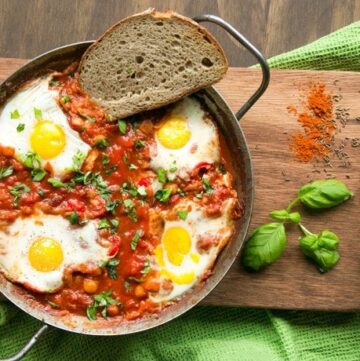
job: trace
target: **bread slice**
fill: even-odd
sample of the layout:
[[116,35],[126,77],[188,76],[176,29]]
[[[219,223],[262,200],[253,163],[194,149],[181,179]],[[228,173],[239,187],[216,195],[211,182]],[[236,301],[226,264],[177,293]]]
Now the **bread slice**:
[[175,101],[184,96],[206,87],[220,80],[227,71],[228,65],[224,52],[213,36],[205,29],[190,19],[170,11],[166,12],[156,12],[153,8],[144,12],[129,17],[116,24],[107,31],[84,53],[80,65],[80,84],[84,91],[89,94],[91,98],[111,115],[116,118],[129,116],[147,110],[157,108]]

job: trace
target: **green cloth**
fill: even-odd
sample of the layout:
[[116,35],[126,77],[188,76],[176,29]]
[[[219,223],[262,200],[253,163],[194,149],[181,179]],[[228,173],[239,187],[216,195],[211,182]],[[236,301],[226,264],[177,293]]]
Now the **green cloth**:
[[[77,335],[54,329],[43,335],[36,345],[24,359],[29,360],[84,360],[89,361],[124,360],[128,361],[135,360],[243,360],[256,361],[309,360],[360,361],[360,313],[331,313],[257,310],[236,308],[198,306],[181,317],[169,323],[147,332],[134,335],[113,337],[97,337]],[[277,68],[360,70],[360,22],[357,22],[304,47],[276,57],[270,60],[271,67]],[[0,302],[0,358],[12,355],[21,348],[30,337],[40,326],[40,322],[25,314],[6,302]]]

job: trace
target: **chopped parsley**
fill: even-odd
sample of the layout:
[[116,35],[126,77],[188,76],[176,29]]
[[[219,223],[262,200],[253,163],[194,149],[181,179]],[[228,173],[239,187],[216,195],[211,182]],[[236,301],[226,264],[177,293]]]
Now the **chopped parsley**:
[[125,212],[130,219],[134,222],[136,222],[138,221],[137,212],[136,214],[136,209],[134,208],[134,204],[132,200],[130,199],[125,199],[123,202],[125,210]]
[[104,218],[105,219],[101,219],[98,224],[98,228],[99,230],[103,229],[107,229],[111,231],[113,234],[116,231],[119,225],[119,221],[118,220],[114,218],[109,221],[108,220]]
[[169,199],[172,193],[171,189],[159,189],[155,194],[155,198],[161,202],[164,203],[168,202]]
[[36,108],[34,108],[33,111],[34,111],[34,115],[36,120],[41,120],[42,118],[42,111],[40,109]]
[[91,305],[87,307],[86,313],[89,320],[93,320],[92,321],[97,319],[97,312],[99,308],[102,308],[101,313],[102,317],[106,319],[107,317],[107,310],[108,306],[113,305],[120,305],[120,302],[112,297],[111,298],[112,292],[112,290],[111,290],[95,295],[93,301]]
[[99,266],[106,269],[110,278],[114,280],[118,278],[117,272],[116,265],[117,267],[120,263],[120,260],[116,259],[111,259],[100,263]]
[[13,174],[13,168],[14,167],[10,166],[5,168],[0,168],[0,179],[6,178],[7,177]]
[[167,176],[167,174],[164,168],[160,167],[161,168],[158,168],[156,172],[157,174],[158,181],[161,183],[166,183],[168,179]]
[[127,123],[123,120],[119,120],[118,123],[118,127],[121,134],[125,135],[127,132]]
[[143,236],[144,233],[143,230],[137,230],[135,233],[135,234],[132,239],[130,245],[131,249],[134,251],[136,250],[139,239]]
[[26,193],[30,192],[30,188],[24,184],[22,183],[20,183],[10,189],[10,194],[14,196],[14,200],[13,202],[14,206],[18,206],[18,202],[21,197],[24,194],[22,193]]
[[19,123],[17,126],[16,130],[18,131],[16,132],[22,132],[25,128],[25,124],[23,123]]
[[14,110],[10,113],[11,120],[12,119],[18,119],[20,118],[20,114],[18,110],[16,109]]
[[173,173],[177,171],[176,162],[177,161],[173,161],[171,165],[170,166],[169,170],[172,174]]
[[178,211],[177,214],[177,215],[180,219],[185,221],[187,217],[188,213],[188,211],[186,210],[180,210],[182,211]]

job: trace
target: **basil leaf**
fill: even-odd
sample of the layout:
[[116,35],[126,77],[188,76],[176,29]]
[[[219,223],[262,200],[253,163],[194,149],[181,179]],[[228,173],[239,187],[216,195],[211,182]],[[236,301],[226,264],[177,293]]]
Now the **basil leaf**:
[[299,225],[305,235],[299,238],[300,243],[300,247],[304,254],[311,259],[316,263],[320,272],[324,273],[330,270],[339,262],[340,256],[337,250],[339,243],[339,239],[336,234],[330,231],[326,230],[323,231],[319,234],[313,234],[306,229],[303,225]]
[[13,202],[16,207],[18,206],[18,202],[21,197],[23,193],[28,193],[30,192],[30,188],[24,184],[22,183],[20,183],[10,189],[10,194],[14,196],[14,200]]
[[295,223],[299,223],[301,220],[301,216],[299,212],[293,212],[289,213],[286,209],[281,209],[283,210],[275,210],[269,213],[269,216],[274,219],[279,220],[286,221],[290,221]]
[[159,189],[155,194],[155,198],[161,202],[164,203],[168,202],[169,199],[172,193],[171,189]]
[[6,178],[7,177],[13,174],[13,168],[14,167],[10,166],[6,168],[0,168],[0,179]]
[[117,271],[116,267],[120,264],[120,260],[116,259],[110,259],[110,260],[100,263],[100,267],[104,267],[107,269],[108,275],[110,279],[117,279],[118,275],[117,276]]
[[21,156],[23,164],[28,168],[30,169],[39,168],[41,167],[41,161],[39,156],[37,153],[30,151],[23,156]]
[[50,183],[53,187],[58,188],[67,188],[67,185],[64,183],[55,178],[48,178],[48,183]]
[[105,165],[109,164],[110,160],[108,155],[104,153],[102,155],[102,165]]
[[159,182],[162,183],[166,183],[168,179],[167,178],[167,174],[164,168],[160,167],[161,168],[158,168],[156,172],[157,172],[157,177]]
[[257,270],[274,262],[279,258],[285,249],[286,241],[286,237],[284,225],[281,223],[275,222],[264,224],[256,228],[246,243],[244,249],[242,259],[243,264],[246,268],[250,268],[254,270]]
[[135,234],[132,239],[130,245],[132,250],[134,251],[136,250],[139,239],[143,236],[144,233],[143,230],[137,230],[135,233]]
[[333,207],[340,204],[348,199],[354,195],[350,192],[344,183],[335,179],[329,179],[327,180],[319,180],[305,185],[299,190],[298,197],[303,204],[307,207],[314,209],[324,209],[328,208]]
[[147,258],[144,263],[144,267],[140,272],[140,273],[145,275],[149,273],[151,269],[150,261],[151,260]]
[[83,153],[79,150],[78,149],[75,155],[74,155],[72,159],[73,163],[72,167],[73,171],[80,171],[82,164],[86,157],[86,154]]
[[104,149],[108,147],[110,143],[109,142],[106,138],[101,138],[97,140],[96,139],[94,146],[95,147],[102,149]]
[[76,225],[80,223],[79,215],[77,211],[73,211],[69,216],[69,220],[71,225]]
[[107,307],[110,305],[120,305],[120,302],[115,299],[111,297],[112,293],[112,289],[108,291],[100,294],[96,294],[93,301],[91,305],[87,307],[86,313],[89,320],[96,320],[96,316],[98,309],[102,307],[101,314],[105,319],[107,315]]
[[31,172],[31,174],[33,181],[38,182],[42,180],[46,175],[46,171],[42,169],[33,169]]
[[86,312],[87,317],[90,321],[94,321],[98,318],[96,316],[97,310],[97,305],[94,303],[87,307]]
[[202,180],[203,184],[203,187],[206,193],[209,194],[213,193],[213,187],[212,187],[208,178],[204,178],[203,176]]
[[127,132],[127,125],[125,121],[123,120],[119,120],[118,123],[118,127],[121,134],[125,135]]

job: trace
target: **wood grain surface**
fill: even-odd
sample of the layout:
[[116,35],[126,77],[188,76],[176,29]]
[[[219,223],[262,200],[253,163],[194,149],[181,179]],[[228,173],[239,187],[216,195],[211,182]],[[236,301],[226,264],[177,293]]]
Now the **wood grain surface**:
[[[317,214],[311,214],[300,207],[304,215],[304,222],[314,233],[328,228],[337,233],[341,239],[340,250],[341,260],[335,269],[326,274],[320,274],[312,263],[307,261],[299,249],[297,239],[300,234],[295,226],[290,226],[286,251],[277,263],[258,273],[250,273],[244,270],[237,261],[224,279],[206,299],[203,304],[293,309],[330,310],[345,311],[360,310],[360,223],[359,219],[360,193],[360,147],[354,148],[350,144],[352,138],[360,138],[360,121],[355,119],[360,116],[360,73],[344,72],[277,71],[272,71],[270,85],[266,93],[241,121],[252,155],[256,184],[256,198],[251,225],[251,229],[269,220],[267,215],[270,210],[283,208],[296,194],[298,188],[309,181],[326,177],[323,163],[297,163],[289,149],[289,137],[292,132],[299,129],[296,118],[287,111],[288,104],[300,105],[299,98],[302,92],[299,88],[305,89],[311,81],[325,82],[328,92],[343,96],[337,107],[348,108],[349,118],[345,128],[339,127],[340,132],[336,136],[336,142],[347,141],[345,148],[352,166],[348,168],[339,167],[339,161],[333,160],[333,167],[327,171],[344,181],[355,194],[354,198],[339,207]],[[238,68],[230,68],[225,78],[216,86],[235,112],[257,86],[260,79],[260,71]],[[0,80],[4,78],[24,63],[22,59],[0,59]]]
[[[56,47],[78,41],[95,39],[111,25],[126,16],[153,7],[160,10],[171,9],[191,17],[199,14],[210,13],[223,17],[246,36],[268,57],[288,51],[309,43],[341,27],[360,19],[360,0],[213,0],[72,0],[0,0],[0,56],[5,57],[30,58]],[[222,29],[211,24],[207,25],[223,46],[232,66],[247,66],[254,63],[252,56],[238,46]]]

